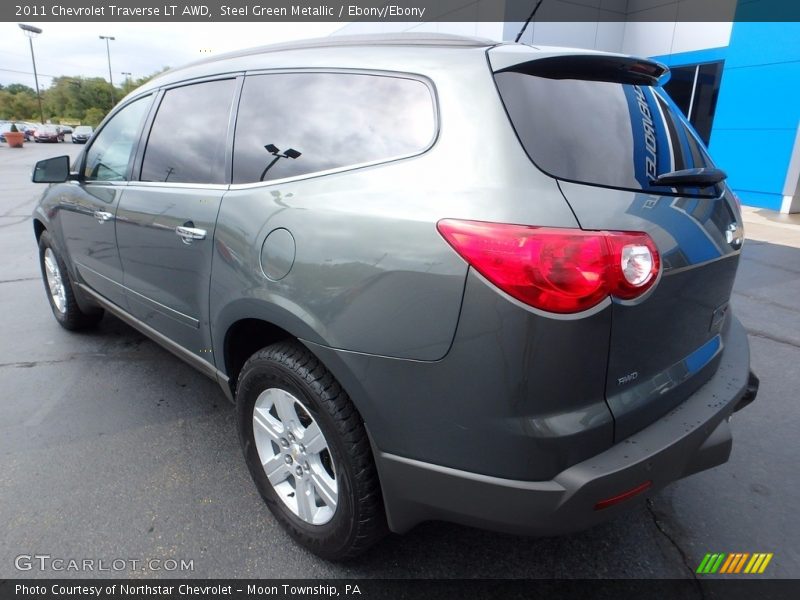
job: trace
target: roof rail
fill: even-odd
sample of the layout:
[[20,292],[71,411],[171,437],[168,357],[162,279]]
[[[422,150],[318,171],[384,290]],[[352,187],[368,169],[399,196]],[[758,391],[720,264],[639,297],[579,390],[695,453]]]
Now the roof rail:
[[238,50],[202,59],[165,72],[165,74],[191,67],[235,58],[275,52],[319,48],[327,48],[365,46],[427,46],[457,48],[474,48],[496,46],[499,42],[485,38],[436,33],[420,33],[406,32],[406,33],[344,35],[335,35],[327,37],[292,41]]

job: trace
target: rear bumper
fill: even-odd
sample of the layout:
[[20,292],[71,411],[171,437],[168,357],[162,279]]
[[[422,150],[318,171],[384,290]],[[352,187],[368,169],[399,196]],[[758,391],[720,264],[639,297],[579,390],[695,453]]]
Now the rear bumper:
[[504,479],[443,467],[374,450],[382,485],[390,528],[399,534],[426,520],[444,520],[482,528],[519,534],[554,535],[587,528],[617,515],[633,503],[634,498],[597,511],[596,504],[649,482],[647,491],[635,497],[641,499],[678,479],[726,462],[731,451],[732,439],[728,420],[732,413],[755,398],[758,383],[751,378],[747,337],[742,325],[734,318],[718,370],[708,382],[675,409],[649,426],[603,452],[566,469],[549,481],[521,481]]

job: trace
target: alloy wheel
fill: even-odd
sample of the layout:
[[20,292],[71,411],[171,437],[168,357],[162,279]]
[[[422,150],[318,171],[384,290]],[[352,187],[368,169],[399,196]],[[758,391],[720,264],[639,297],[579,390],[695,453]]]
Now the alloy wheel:
[[333,518],[338,501],[338,485],[336,473],[329,446],[318,424],[297,398],[286,390],[275,388],[269,388],[261,393],[256,400],[253,412],[253,429],[257,452],[266,476],[277,495],[293,514],[305,522],[314,525],[323,525]]
[[45,252],[44,259],[45,270],[48,288],[54,305],[58,311],[62,314],[66,312],[66,294],[62,275],[55,256],[51,249],[47,248]]

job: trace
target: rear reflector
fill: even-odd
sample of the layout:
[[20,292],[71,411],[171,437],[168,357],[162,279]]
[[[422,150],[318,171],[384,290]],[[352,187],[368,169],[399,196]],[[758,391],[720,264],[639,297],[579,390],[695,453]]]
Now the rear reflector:
[[439,232],[468,263],[492,283],[514,298],[531,306],[554,313],[575,313],[589,309],[610,296],[628,300],[638,297],[654,284],[659,271],[660,261],[656,246],[646,233],[632,232],[589,231],[578,229],[536,227],[517,225],[445,219],[436,224]]
[[649,480],[637,486],[616,496],[597,502],[594,507],[594,510],[602,510],[625,501],[649,489],[652,485],[652,481]]

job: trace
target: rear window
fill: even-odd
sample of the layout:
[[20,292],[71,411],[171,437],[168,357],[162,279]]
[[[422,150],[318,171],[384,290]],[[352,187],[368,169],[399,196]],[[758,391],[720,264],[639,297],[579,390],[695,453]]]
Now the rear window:
[[573,79],[555,79],[513,71],[495,73],[495,79],[504,104],[516,132],[527,154],[540,169],[553,177],[574,182],[662,194],[715,195],[715,188],[673,188],[651,185],[650,179],[670,171],[713,166],[707,153],[686,120],[661,88],[642,85]]

